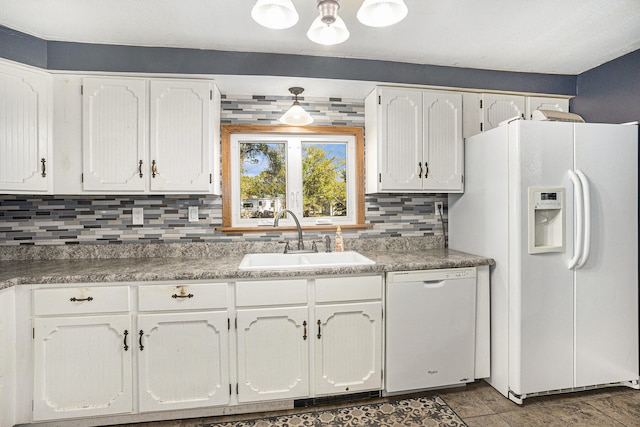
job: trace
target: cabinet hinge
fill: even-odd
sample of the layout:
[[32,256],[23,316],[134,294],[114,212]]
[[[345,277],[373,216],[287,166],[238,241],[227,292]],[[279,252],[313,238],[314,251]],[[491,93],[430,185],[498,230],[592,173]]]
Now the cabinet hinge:
[[32,328],[32,339],[35,339],[35,328]]
[[238,329],[237,320],[237,316],[235,319],[234,326],[236,330]]
[[230,318],[226,319],[228,320],[228,329],[229,331],[231,326],[230,323]]
[[213,90],[210,90],[210,100],[214,99],[213,98]]
[[382,181],[381,177],[381,173],[379,173],[379,180],[380,184]]
[[382,368],[381,373],[381,380],[384,384],[384,371]]
[[461,181],[464,185],[464,175],[461,175]]
[[81,95],[83,95],[83,86],[82,84],[80,90],[81,88]]
[[378,104],[381,105],[381,97],[379,94],[378,99]]
[[210,175],[210,185],[212,182],[212,174],[208,174]]
[[231,397],[232,393],[232,386],[233,385],[229,384],[229,394]]
[[85,174],[81,173],[81,181],[83,184],[84,180],[84,175]]
[[236,384],[236,393],[238,396],[239,392],[239,386],[237,382]]
[[481,121],[480,126],[480,131],[483,131],[483,124]]
[[384,309],[381,309],[381,318],[384,319]]
[[483,107],[483,101],[481,98],[480,103],[480,109],[484,108]]

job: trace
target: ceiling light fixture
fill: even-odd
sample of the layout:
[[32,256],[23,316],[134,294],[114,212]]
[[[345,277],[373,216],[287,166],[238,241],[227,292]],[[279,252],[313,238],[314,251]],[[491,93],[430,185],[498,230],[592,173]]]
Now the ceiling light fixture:
[[[333,45],[341,43],[347,40],[350,34],[344,22],[338,15],[340,0],[315,0],[319,15],[313,22],[307,33],[308,38],[315,43],[326,45]],[[364,0],[357,13],[358,20],[365,25],[373,27],[384,27],[398,23],[406,17],[408,10],[403,0]],[[268,28],[283,29],[293,26],[299,19],[291,0],[258,0],[252,11],[252,16],[256,22]]]
[[317,0],[317,7],[319,11],[319,16],[313,22],[307,33],[307,37],[312,41],[319,44],[328,45],[332,45],[339,44],[345,41],[349,38],[350,34],[343,20],[337,15],[340,5],[338,0]]
[[302,126],[310,124],[313,122],[313,118],[308,114],[300,104],[298,100],[298,96],[305,90],[300,87],[292,87],[288,89],[294,96],[294,100],[293,104],[289,109],[279,120],[281,123],[289,125],[298,126]]
[[258,0],[251,11],[251,16],[256,22],[265,27],[273,29],[286,29],[291,27],[297,23],[299,18],[298,14],[291,0]]
[[406,16],[409,10],[402,0],[364,0],[364,1],[357,13],[357,18],[362,24],[373,27],[386,27],[397,23],[403,20]]

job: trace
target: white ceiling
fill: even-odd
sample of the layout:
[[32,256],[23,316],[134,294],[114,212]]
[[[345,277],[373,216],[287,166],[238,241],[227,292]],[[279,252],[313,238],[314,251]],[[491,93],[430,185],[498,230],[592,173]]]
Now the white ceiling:
[[301,18],[295,27],[285,30],[271,30],[260,26],[251,19],[250,12],[256,0],[0,0],[0,24],[47,40],[110,44],[179,47],[248,52],[260,52],[373,59],[414,63],[486,69],[575,75],[640,48],[640,0],[404,0],[410,10],[407,18],[395,26],[384,28],[370,28],[359,23],[355,16],[361,0],[343,0],[339,14],[344,20],[351,33],[351,38],[341,45],[327,47],[315,44],[307,39],[306,32],[317,13],[314,0],[292,0]]

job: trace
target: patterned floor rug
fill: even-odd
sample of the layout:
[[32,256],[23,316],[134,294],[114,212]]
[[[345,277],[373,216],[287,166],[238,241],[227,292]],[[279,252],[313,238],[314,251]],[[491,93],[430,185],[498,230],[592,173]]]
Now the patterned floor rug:
[[352,426],[400,427],[411,426],[440,426],[465,427],[464,423],[446,403],[438,396],[430,396],[382,403],[371,404],[328,410],[321,410],[290,415],[235,422],[201,424],[196,427],[264,427],[333,426],[337,427]]

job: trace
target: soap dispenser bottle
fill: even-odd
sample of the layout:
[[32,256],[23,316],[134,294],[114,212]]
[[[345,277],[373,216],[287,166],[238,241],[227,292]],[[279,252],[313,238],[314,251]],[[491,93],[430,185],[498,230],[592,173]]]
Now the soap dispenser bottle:
[[335,251],[338,252],[343,252],[344,250],[344,246],[342,234],[340,225],[339,227],[338,225],[336,232],[335,239]]

